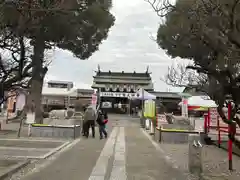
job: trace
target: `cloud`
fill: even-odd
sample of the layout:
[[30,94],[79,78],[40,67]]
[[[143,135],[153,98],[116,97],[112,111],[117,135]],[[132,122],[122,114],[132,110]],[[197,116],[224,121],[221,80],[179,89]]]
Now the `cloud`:
[[78,83],[74,84],[76,88],[83,89],[90,89],[92,84],[89,84],[77,82]]
[[155,41],[151,39],[151,35],[156,35],[157,29],[159,25],[160,19],[152,9],[150,5],[143,0],[113,0],[113,6],[112,11],[116,17],[115,25],[111,29],[108,37],[100,46],[99,51],[95,52],[89,59],[84,61],[76,58],[70,52],[57,49],[52,55],[53,61],[49,69],[49,78],[53,78],[59,80],[63,80],[74,81],[79,88],[90,87],[92,83],[94,72],[97,68],[98,64],[100,64],[101,69],[107,71],[126,71],[133,72],[134,70],[137,72],[144,72],[149,64],[149,69],[152,73],[152,77],[156,90],[161,90],[165,91],[168,86],[159,78],[164,76],[167,72],[167,66],[170,66],[174,62],[184,62],[186,61],[174,60],[167,56],[163,50],[159,48]]
[[141,63],[144,64],[146,66],[152,67],[161,66],[159,67],[168,66],[168,64],[163,62],[147,62],[149,63],[143,62],[145,63]]

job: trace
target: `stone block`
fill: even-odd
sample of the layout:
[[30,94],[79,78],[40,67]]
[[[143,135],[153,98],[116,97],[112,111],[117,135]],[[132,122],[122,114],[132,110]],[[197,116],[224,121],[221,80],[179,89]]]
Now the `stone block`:
[[161,142],[163,143],[178,144],[187,143],[188,141],[188,133],[176,132],[166,132],[162,131],[161,134]]
[[[201,137],[201,142],[203,142],[204,137],[204,133],[200,132],[200,135],[199,132],[191,130],[179,129],[161,128],[163,129],[159,130],[161,129],[156,129],[156,131],[154,137],[155,140],[164,143],[177,144],[188,143],[189,141],[189,134],[196,134]],[[164,126],[162,127],[166,127],[168,126]]]
[[70,125],[81,125],[82,124],[81,120],[82,121],[81,119],[70,119],[68,120]]
[[169,129],[184,130],[194,130],[192,126],[191,125],[181,124],[162,124],[162,128],[165,129]]
[[80,125],[61,126],[59,125],[53,126],[53,125],[33,125],[31,128],[31,136],[36,137],[49,137],[54,138],[52,137],[59,138],[76,138],[80,137],[80,132],[81,130]]
[[188,160],[188,164],[189,172],[193,174],[198,175],[200,176],[202,172],[202,147],[201,138],[199,134],[189,134],[188,141],[189,139],[189,151],[188,156],[189,154]]

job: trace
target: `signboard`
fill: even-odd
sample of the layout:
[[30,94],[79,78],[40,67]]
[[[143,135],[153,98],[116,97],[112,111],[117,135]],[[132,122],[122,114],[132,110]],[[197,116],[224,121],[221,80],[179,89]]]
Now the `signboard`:
[[209,114],[210,122],[215,125],[217,124],[218,114],[217,108],[209,108]]
[[112,108],[112,103],[110,102],[102,102],[102,108]]
[[126,97],[124,98],[134,97],[135,95],[135,93],[131,93],[121,92],[100,92],[100,96],[103,97],[124,97],[122,98]]

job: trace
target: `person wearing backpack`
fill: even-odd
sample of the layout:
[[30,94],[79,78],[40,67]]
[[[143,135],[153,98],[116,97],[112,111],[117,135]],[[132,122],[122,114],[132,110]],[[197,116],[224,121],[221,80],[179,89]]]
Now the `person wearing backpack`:
[[98,126],[99,124],[99,129],[100,139],[103,139],[103,134],[105,137],[106,139],[108,135],[106,131],[106,127],[105,126],[107,122],[105,121],[105,117],[106,117],[102,111],[100,110],[99,109],[97,120]]
[[106,125],[108,122],[108,116],[106,111],[104,112],[103,113],[103,120],[105,131],[106,129]]

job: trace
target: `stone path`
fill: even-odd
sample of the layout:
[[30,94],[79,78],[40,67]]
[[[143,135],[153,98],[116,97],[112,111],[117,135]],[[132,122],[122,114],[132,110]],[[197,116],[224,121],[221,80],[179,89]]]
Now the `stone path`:
[[146,136],[139,130],[141,129],[126,128],[126,147],[127,151],[126,158],[127,159],[126,164],[128,180],[135,180],[133,179],[142,180],[168,180],[166,179],[173,180],[186,180],[186,177],[177,169],[172,167],[173,164],[166,161],[166,157],[160,152],[156,150],[156,149]]
[[[121,118],[109,116],[111,120],[108,126],[109,135],[108,139],[99,140],[97,132],[95,139],[91,138],[87,139],[83,138],[74,141],[74,145],[63,151],[60,151],[50,158],[30,167],[25,168],[20,174],[16,174],[8,179],[15,180],[19,179],[26,180],[106,180],[192,180],[194,179],[188,174],[188,168],[187,164],[188,160],[188,144],[159,144],[152,141],[149,135],[139,128],[139,120],[125,116]],[[236,172],[227,175],[227,153],[215,147],[211,147],[205,146],[203,151],[204,163],[204,172],[207,173],[205,177],[212,180],[225,180],[226,176],[230,180],[237,180],[239,177],[239,167]],[[234,167],[239,164],[240,160],[234,157]]]
[[160,153],[156,149],[139,127],[139,121],[131,120],[130,118],[129,123],[125,122],[123,126],[119,125],[117,121],[112,122],[113,127],[108,127],[109,135],[108,139],[99,140],[98,138],[94,139],[91,138],[87,139],[82,138],[75,146],[63,153],[57,158],[47,163],[35,168],[20,179],[27,180],[67,180],[65,179],[74,180],[121,180],[157,180],[161,179],[163,180],[167,179],[172,180],[184,180],[186,179],[178,169],[174,169],[171,164],[166,162],[164,156]]
[[6,139],[0,139],[0,158],[5,159],[33,159],[44,159],[49,156],[55,153],[55,152],[71,143],[71,141],[67,141],[61,140],[63,141],[51,139],[45,140],[47,139],[28,139],[24,138],[14,139],[8,139],[4,138]]

